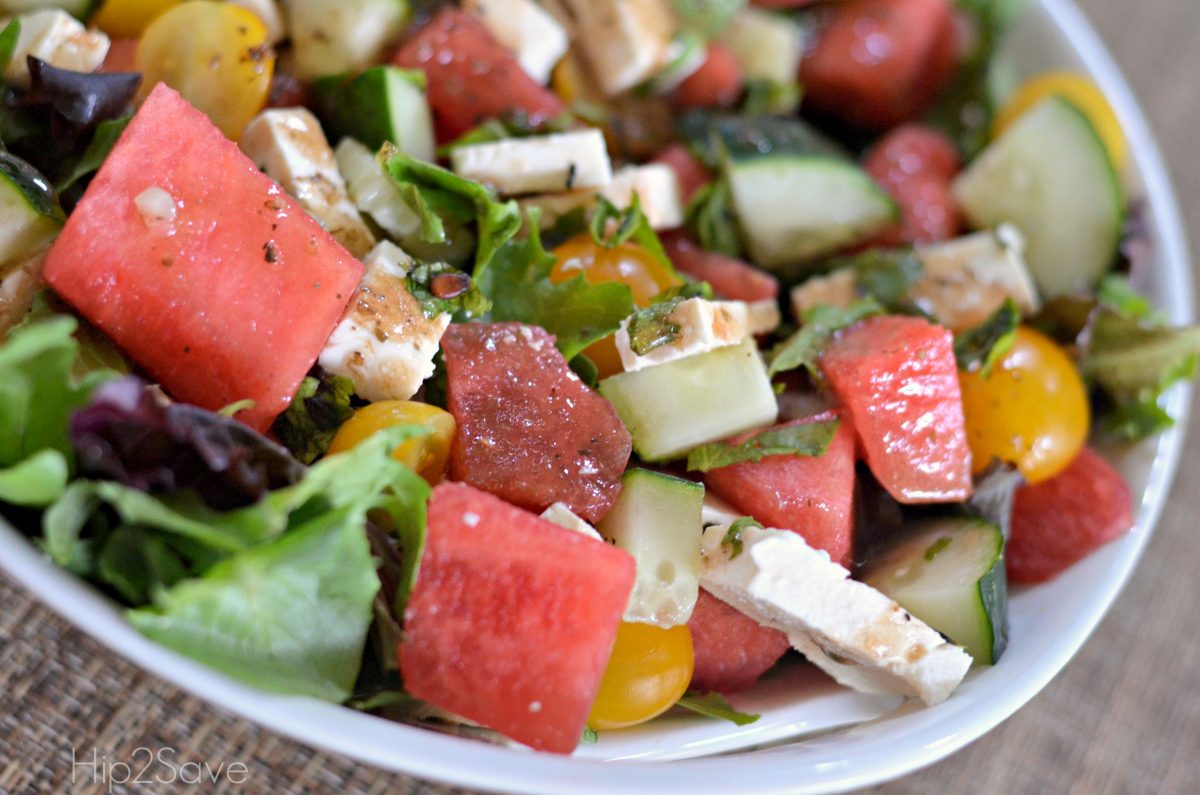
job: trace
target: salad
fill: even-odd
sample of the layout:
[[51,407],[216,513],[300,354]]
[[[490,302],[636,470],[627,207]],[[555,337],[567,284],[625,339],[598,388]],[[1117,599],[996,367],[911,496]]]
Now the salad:
[[1098,88],[1082,76],[1053,72],[1007,88],[992,58],[1020,4],[1009,0],[229,0],[3,0],[0,30],[0,511],[50,557],[125,606],[130,623],[148,637],[259,688],[323,699],[422,725],[557,753],[679,708],[742,725],[756,720],[728,703],[786,658],[803,658],[848,688],[941,703],[973,668],[995,664],[1007,646],[1006,591],[1048,580],[1133,526],[1131,491],[1090,440],[1133,443],[1172,425],[1160,397],[1195,370],[1200,328],[1170,328],[1136,290],[1149,261],[1140,205],[1122,180],[1129,156],[1119,122]]

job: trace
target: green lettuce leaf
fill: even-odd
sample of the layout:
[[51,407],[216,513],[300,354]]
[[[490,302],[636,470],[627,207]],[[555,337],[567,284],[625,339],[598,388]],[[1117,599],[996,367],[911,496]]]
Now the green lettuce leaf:
[[995,364],[1011,349],[1021,317],[1019,310],[1011,299],[1007,299],[995,312],[976,327],[959,332],[954,339],[954,352],[960,371],[978,371],[983,378],[987,378]]
[[359,669],[372,613],[372,603],[379,586],[360,514],[351,505],[317,515],[287,535],[217,564],[201,578],[184,580],[155,594],[152,606],[127,612],[130,622],[147,637],[250,684],[276,692],[310,696],[340,703],[350,696]]
[[282,444],[302,463],[309,464],[325,454],[338,430],[354,413],[351,403],[355,390],[352,380],[339,376],[326,374],[320,378],[309,376],[304,379],[288,409],[275,420],[271,430]]
[[56,185],[56,190],[62,194],[80,180],[98,170],[133,117],[127,116],[119,119],[103,121],[97,127],[88,146]]
[[406,155],[389,143],[379,151],[379,161],[398,186],[402,197],[421,220],[423,238],[427,243],[446,243],[446,227],[452,222],[460,225],[474,221],[477,231],[474,276],[479,278],[501,247],[515,235],[521,224],[520,213],[516,201],[499,202],[483,185],[459,176],[443,168]]
[[705,471],[738,463],[758,461],[765,457],[777,455],[822,456],[838,430],[839,420],[831,420],[773,428],[757,434],[738,444],[720,442],[703,445],[689,452],[687,466],[690,471]]
[[20,38],[21,22],[19,17],[10,20],[0,33],[0,74],[6,71],[15,51]]
[[844,309],[822,305],[815,306],[803,313],[803,324],[799,331],[773,349],[769,367],[770,375],[805,367],[813,377],[819,378],[818,359],[835,333],[868,317],[884,313],[884,308],[873,298],[865,298]]
[[705,716],[727,720],[738,726],[744,726],[755,722],[761,717],[759,714],[743,713],[733,708],[723,696],[714,692],[699,694],[690,691],[678,700],[676,705]]
[[492,303],[492,319],[496,321],[515,321],[541,326],[556,337],[558,348],[569,361],[590,344],[614,332],[634,308],[632,294],[628,286],[619,283],[589,284],[581,274],[557,285],[549,280],[555,257],[543,248],[538,227],[538,213],[530,209],[528,220],[530,234],[526,240],[510,240],[499,249],[489,269],[477,280],[480,289]]
[[74,373],[80,347],[73,335],[78,323],[71,317],[50,317],[36,322],[24,323],[12,330],[8,340],[0,349],[0,500],[37,507],[48,505],[59,497],[73,468],[74,457],[68,433],[70,412],[85,404],[94,388],[112,373],[99,370],[79,379]]

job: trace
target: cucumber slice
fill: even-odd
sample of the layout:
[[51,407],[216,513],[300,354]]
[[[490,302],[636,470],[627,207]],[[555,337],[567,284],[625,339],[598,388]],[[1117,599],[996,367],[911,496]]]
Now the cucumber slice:
[[0,275],[6,272],[9,267],[25,260],[47,247],[58,233],[65,221],[55,193],[48,180],[26,162],[7,152],[0,151]]
[[839,144],[798,118],[774,116],[758,116],[712,110],[694,110],[683,115],[677,123],[677,131],[702,161],[716,168],[727,159],[734,161],[756,159],[768,155],[816,155],[850,161],[850,154]]
[[694,447],[774,422],[777,415],[776,398],[754,340],[748,339],[742,343],[608,378],[599,383],[599,390],[613,405],[632,436],[635,450],[645,461],[659,461],[681,456]]
[[7,14],[19,14],[27,12],[49,9],[61,9],[81,21],[86,21],[98,3],[98,0],[3,0],[0,4],[0,12]]
[[348,193],[358,209],[369,216],[392,238],[400,240],[416,233],[420,227],[420,219],[402,199],[395,184],[379,165],[373,153],[362,144],[348,137],[341,140],[334,152],[338,168],[347,185]]
[[424,73],[387,66],[371,67],[357,75],[337,75],[320,78],[313,83],[312,94],[315,108],[331,140],[350,136],[376,152],[388,140],[402,152],[416,158],[432,162],[435,156],[433,124],[424,89]]
[[870,237],[895,220],[897,209],[891,198],[858,165],[827,157],[774,155],[730,163],[728,172],[734,203],[749,252],[756,263],[789,279],[802,274],[813,260]]
[[978,664],[994,664],[1000,657],[1007,643],[1007,592],[1003,558],[1004,539],[998,527],[980,518],[949,517],[926,522],[910,537],[871,566],[863,581],[892,598],[914,616],[965,648]]
[[704,487],[700,484],[645,469],[631,469],[622,478],[622,491],[614,507],[597,528],[604,537],[631,554],[636,560],[636,579],[625,616],[626,620],[653,624],[666,628],[686,623],[690,617],[698,595],[701,560],[700,543],[702,532],[701,512],[704,498]]
[[410,16],[408,0],[286,0],[285,4],[293,46],[293,66],[296,76],[305,81],[327,75],[355,72],[381,61],[386,48],[401,35]]
[[1027,264],[1043,298],[1049,299],[1092,287],[1115,261],[1123,225],[1126,201],[1122,185],[1100,138],[1085,115],[1068,101],[1052,96],[1025,114],[1003,135],[987,147],[954,182],[953,193],[971,224],[979,228],[993,227],[1005,222],[1013,223],[1025,235]]

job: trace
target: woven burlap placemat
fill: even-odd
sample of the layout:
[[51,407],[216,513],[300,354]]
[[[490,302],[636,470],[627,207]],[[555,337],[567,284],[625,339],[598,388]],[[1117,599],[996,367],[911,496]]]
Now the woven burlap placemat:
[[[1173,498],[1136,576],[1113,611],[1083,651],[1041,695],[998,729],[941,764],[876,790],[881,793],[972,792],[995,793],[1200,793],[1200,556],[1200,456],[1194,453],[1200,434],[1193,430]],[[112,785],[111,792],[146,793],[190,792],[387,794],[462,792],[381,771],[295,743],[189,696],[132,665],[42,607],[0,575],[0,793],[106,792],[108,785],[93,783],[93,762],[145,763],[146,753],[172,749],[174,761],[245,766],[240,783],[221,786]],[[1123,65],[1161,139],[1192,229],[1200,229],[1200,158],[1194,156],[1196,132],[1200,127],[1200,3],[1195,0],[1083,0],[1082,4]]]

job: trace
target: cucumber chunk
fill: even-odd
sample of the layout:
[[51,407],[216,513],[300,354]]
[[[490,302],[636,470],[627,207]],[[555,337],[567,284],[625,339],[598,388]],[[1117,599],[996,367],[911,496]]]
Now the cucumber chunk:
[[420,227],[420,219],[403,200],[395,184],[382,168],[371,151],[353,138],[343,138],[335,150],[335,158],[340,172],[347,184],[348,193],[358,209],[367,215],[393,239],[402,240],[418,231]]
[[892,199],[856,164],[826,157],[777,155],[732,162],[728,167],[733,200],[749,252],[756,263],[787,278],[799,276],[813,260],[870,237],[895,220],[897,211]]
[[665,628],[685,624],[690,617],[698,595],[701,560],[700,543],[702,532],[701,512],[704,498],[704,487],[700,484],[645,469],[631,469],[622,478],[622,491],[613,509],[599,524],[598,529],[604,537],[631,554],[636,559],[636,578],[624,620],[650,623]]
[[746,80],[763,80],[778,84],[785,84],[795,81],[802,55],[803,38],[801,29],[793,17],[755,8],[744,8],[733,18],[723,34],[724,42],[732,52]]
[[321,78],[314,82],[312,92],[315,108],[331,140],[336,141],[344,137],[353,137],[375,152],[386,142],[392,142],[404,153],[416,158],[432,162],[435,155],[433,124],[424,89],[424,77],[422,73],[386,66],[371,67],[357,75],[336,75]]
[[1086,116],[1067,100],[1052,96],[1021,117],[1005,134],[989,145],[955,181],[952,191],[970,223],[977,228],[993,227],[1006,222],[1014,224],[1025,235],[1027,264],[1043,298],[1049,299],[1090,288],[1115,262],[1123,225],[1126,202],[1123,187],[1100,138]]
[[681,456],[694,447],[774,422],[778,412],[776,398],[754,340],[748,339],[741,343],[608,378],[599,383],[599,390],[613,405],[632,436],[635,450],[645,461],[659,461]]
[[863,580],[893,599],[914,616],[965,648],[977,664],[994,664],[1000,657],[1007,643],[1007,590],[1003,559],[1004,538],[997,525],[978,518],[950,517],[924,522],[916,532],[872,565]]
[[48,180],[26,162],[6,152],[0,151],[0,276],[10,267],[28,259],[49,245],[64,224],[64,217],[55,193]]

